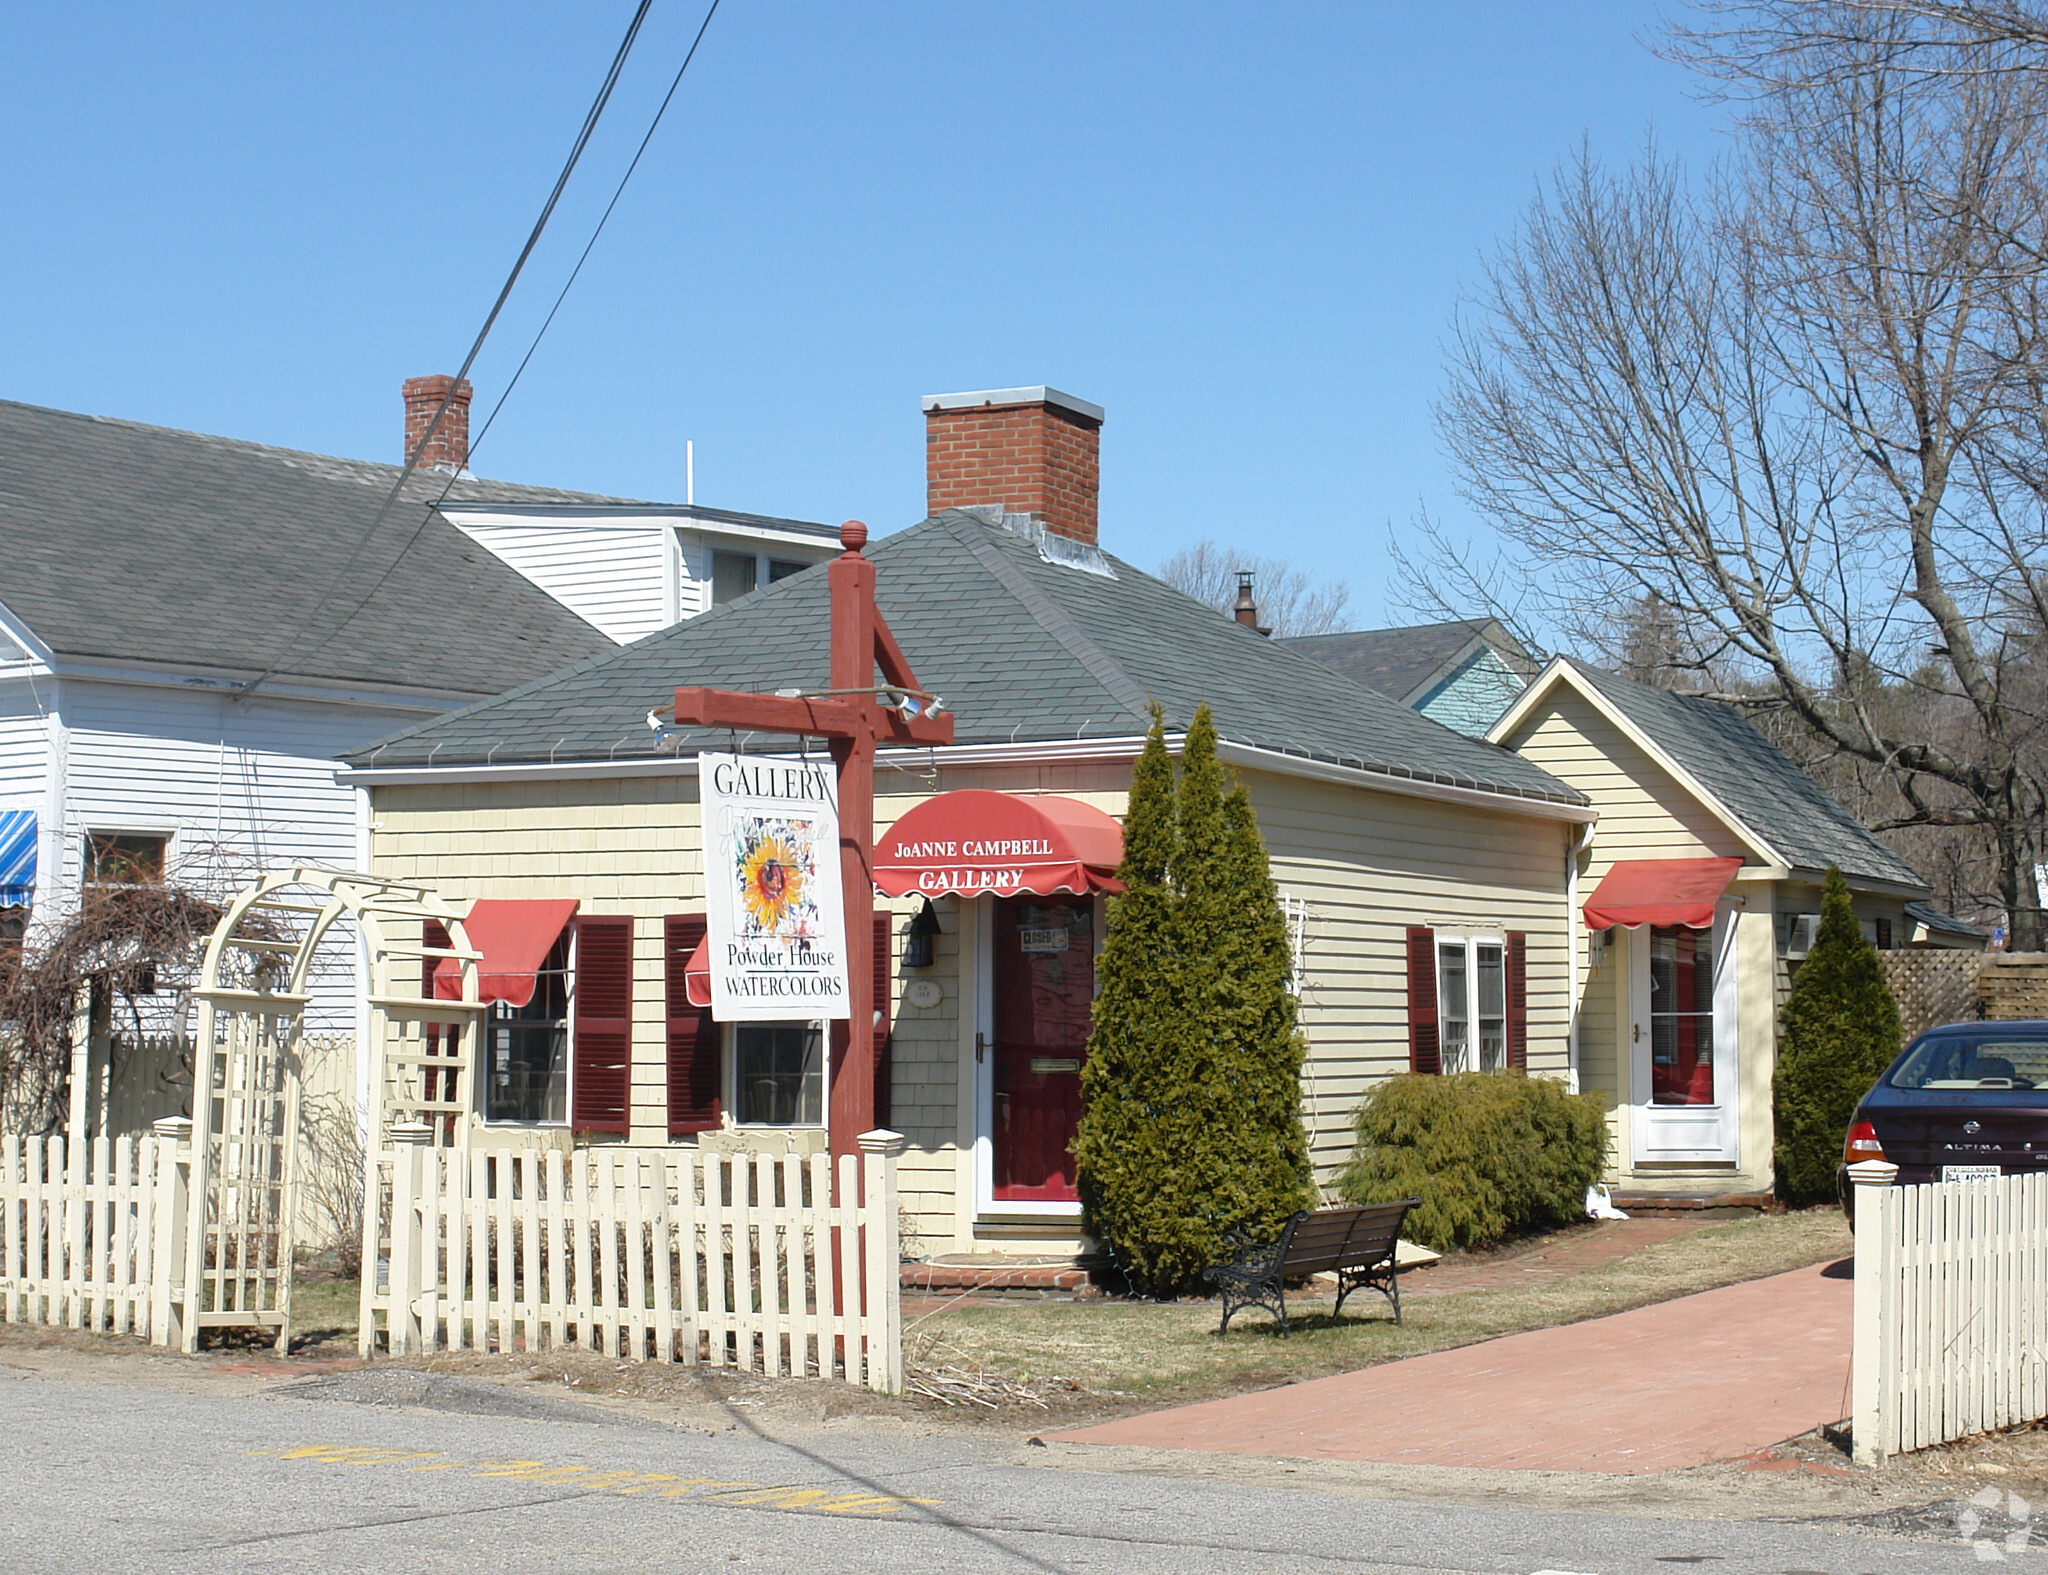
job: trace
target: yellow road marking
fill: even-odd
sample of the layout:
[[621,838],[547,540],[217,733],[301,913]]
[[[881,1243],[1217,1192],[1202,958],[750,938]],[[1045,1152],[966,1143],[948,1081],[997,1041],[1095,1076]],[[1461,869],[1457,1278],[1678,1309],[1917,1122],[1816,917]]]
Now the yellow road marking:
[[911,1506],[936,1506],[938,1500],[849,1492],[844,1486],[816,1487],[794,1484],[772,1485],[705,1477],[681,1478],[671,1474],[557,1464],[537,1459],[458,1460],[445,1458],[437,1451],[418,1451],[379,1446],[314,1443],[291,1448],[242,1451],[246,1455],[259,1455],[338,1466],[398,1466],[411,1472],[463,1470],[473,1478],[560,1485],[623,1496],[650,1495],[735,1507],[752,1507],[822,1514],[870,1516],[892,1513]]

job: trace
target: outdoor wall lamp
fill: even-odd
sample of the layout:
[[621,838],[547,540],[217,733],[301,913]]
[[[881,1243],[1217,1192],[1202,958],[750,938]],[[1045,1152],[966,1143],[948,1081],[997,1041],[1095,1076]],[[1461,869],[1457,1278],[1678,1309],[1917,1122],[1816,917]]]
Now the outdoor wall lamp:
[[935,941],[940,932],[940,924],[935,910],[929,898],[925,898],[919,911],[911,917],[905,928],[903,962],[907,968],[926,968],[932,966],[935,958]]

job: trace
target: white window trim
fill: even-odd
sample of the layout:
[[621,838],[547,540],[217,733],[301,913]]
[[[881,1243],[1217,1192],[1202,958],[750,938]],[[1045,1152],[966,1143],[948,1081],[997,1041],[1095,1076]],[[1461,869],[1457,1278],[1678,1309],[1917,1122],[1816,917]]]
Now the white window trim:
[[179,828],[175,823],[150,823],[124,820],[112,823],[86,822],[78,835],[80,887],[92,886],[115,887],[135,884],[130,882],[94,882],[90,876],[93,837],[161,837],[164,844],[162,875],[167,882],[172,876],[178,860]]
[[[1432,952],[1432,964],[1435,974],[1440,1065],[1443,1076],[1465,1071],[1478,1071],[1478,967],[1477,948],[1482,945],[1498,946],[1501,950],[1503,971],[1502,1060],[1500,1071],[1507,1071],[1506,934],[1504,928],[1464,927],[1433,927],[1435,948]],[[1445,944],[1463,945],[1466,954],[1468,1015],[1467,1047],[1472,1059],[1472,1066],[1454,1068],[1449,1063],[1447,1037],[1444,1032],[1445,1018],[1441,950]]]
[[580,931],[573,916],[566,926],[569,933],[569,947],[565,970],[565,1117],[559,1121],[537,1120],[531,1121],[488,1116],[489,1045],[482,1041],[489,1024],[488,1010],[472,1031],[474,1039],[471,1049],[473,1060],[472,1079],[478,1118],[488,1131],[559,1131],[572,1129],[575,1104],[576,1013]]
[[720,1025],[721,1089],[722,1109],[731,1116],[735,1129],[749,1131],[824,1131],[829,1125],[831,1089],[831,1023],[825,1020],[788,1019],[783,1021],[816,1027],[820,1033],[821,1055],[820,1119],[814,1122],[769,1123],[763,1122],[740,1122],[737,1117],[738,1096],[735,1033],[742,1024],[730,1022]]

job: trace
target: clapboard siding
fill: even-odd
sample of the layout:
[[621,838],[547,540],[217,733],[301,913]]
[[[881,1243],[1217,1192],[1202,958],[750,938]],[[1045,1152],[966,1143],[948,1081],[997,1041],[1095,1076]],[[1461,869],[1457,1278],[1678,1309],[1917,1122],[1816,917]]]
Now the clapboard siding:
[[1352,1151],[1354,1114],[1368,1089],[1408,1066],[1406,931],[1410,925],[1484,933],[1528,933],[1529,1070],[1561,1077],[1569,1067],[1564,860],[1569,829],[1561,823],[1257,772],[1244,773],[1281,891],[1307,902],[1301,1019],[1309,1044],[1303,1108],[1319,1179],[1325,1181]]
[[[43,811],[47,789],[48,747],[47,725],[35,688],[25,679],[0,680],[0,808]],[[47,686],[47,678],[38,681]]]
[[666,538],[671,528],[658,522],[633,525],[572,522],[495,523],[469,515],[450,514],[459,528],[533,583],[615,641],[624,644],[666,626],[671,603],[668,579],[674,572]]
[[[1319,1176],[1326,1180],[1351,1152],[1353,1115],[1367,1088],[1406,1067],[1405,927],[1414,924],[1527,933],[1531,1071],[1560,1075],[1566,1070],[1565,875],[1566,825],[1253,771],[1246,774],[1280,887],[1307,902],[1307,982],[1301,1015],[1311,1048],[1303,1095]],[[696,780],[694,776],[557,783],[384,787],[375,789],[371,865],[380,874],[432,883],[446,897],[574,897],[587,911],[636,917],[631,1142],[667,1141],[663,917],[703,907]],[[932,1251],[969,1238],[972,1062],[971,982],[961,979],[960,905],[944,903],[933,979],[942,985],[940,1004],[920,1010],[896,998],[892,1043],[892,1125],[906,1134],[904,1211]],[[1066,793],[1121,815],[1129,767],[1098,765],[921,772],[882,771],[876,809],[878,833],[930,793],[973,787]],[[914,902],[893,903],[895,941]]]
[[[240,704],[230,696],[67,679],[63,691],[67,741],[62,893],[76,893],[82,874],[84,839],[88,831],[162,831],[171,834],[173,859],[182,878],[215,889],[240,885],[262,868],[302,861],[346,868],[356,864],[354,792],[335,783],[335,755],[432,713],[254,699]],[[345,947],[335,946],[336,960],[320,969],[309,1026],[319,1032],[348,1032],[354,1025],[353,988]]]

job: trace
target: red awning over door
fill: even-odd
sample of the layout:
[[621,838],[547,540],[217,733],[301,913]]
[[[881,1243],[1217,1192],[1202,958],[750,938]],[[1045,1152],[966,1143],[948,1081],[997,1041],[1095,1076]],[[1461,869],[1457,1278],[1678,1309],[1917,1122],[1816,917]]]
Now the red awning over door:
[[[478,967],[480,999],[485,1002],[500,1001],[522,1008],[533,1000],[536,973],[579,906],[576,900],[526,900],[478,899],[463,922],[471,947],[483,955]],[[440,999],[461,999],[460,961],[445,957],[437,963],[434,976],[435,996]]]
[[990,790],[960,790],[930,798],[900,818],[876,847],[874,871],[876,889],[888,897],[953,894],[962,896],[1110,892],[1122,890],[1113,874],[1122,857],[1122,831],[1115,818],[1087,803],[1060,797],[1014,795]]
[[1619,924],[1631,928],[1643,925],[1712,928],[1716,903],[1743,862],[1739,857],[1617,861],[1602,879],[1583,909],[1586,924],[1596,930]]

